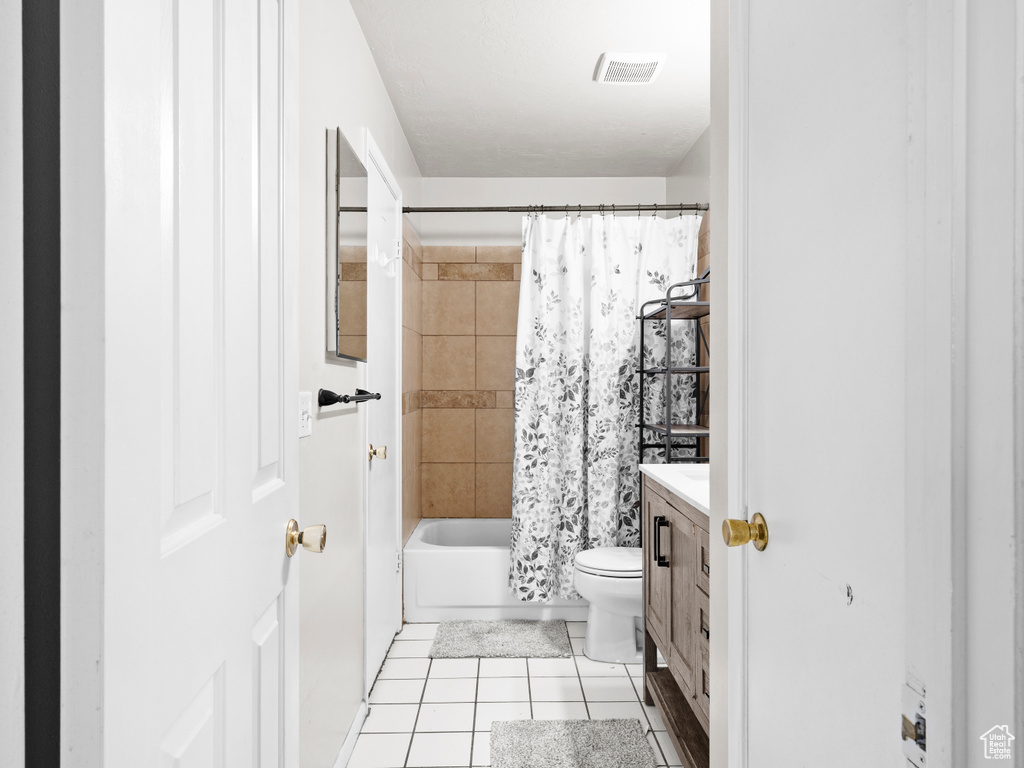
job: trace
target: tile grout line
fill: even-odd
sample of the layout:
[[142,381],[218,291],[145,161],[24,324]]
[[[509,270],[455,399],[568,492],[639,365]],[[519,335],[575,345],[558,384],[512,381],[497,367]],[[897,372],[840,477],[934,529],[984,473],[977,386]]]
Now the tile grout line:
[[660,753],[664,766],[668,766],[668,761],[659,739],[655,730],[646,711],[641,692],[637,687],[637,685],[629,671],[628,667],[626,667],[627,675],[637,697],[646,720],[648,724],[648,729],[645,736],[649,733],[653,735],[657,751],[655,759]]
[[417,710],[416,718],[414,720],[413,728],[410,736],[410,740],[405,760],[403,765],[407,767],[411,754],[411,748],[416,734],[416,730],[425,695],[426,684],[430,674],[430,670],[432,666],[433,659],[428,656],[429,661],[426,675],[424,678]]
[[533,720],[534,716],[532,692],[532,682],[528,657],[524,657],[524,664],[526,667],[527,672],[526,676],[528,688],[528,698],[530,714],[530,719]]
[[[577,656],[572,646],[571,637],[570,638],[570,648],[575,669],[577,674],[577,678],[580,686],[581,694],[587,715],[587,720],[591,719],[589,704],[587,701],[585,690],[582,683],[582,676],[578,667]],[[566,623],[567,636],[568,634],[568,623]]]
[[633,688],[644,715],[644,719],[647,724],[647,730],[651,732],[655,732],[655,730],[646,711],[646,706],[643,701],[642,696],[642,691],[638,689],[637,684],[633,677],[629,672],[628,666],[626,666],[626,674]]
[[471,726],[471,736],[469,762],[469,766],[472,767],[476,735],[476,722],[478,703],[480,674],[481,668],[481,658],[477,656],[477,671],[475,688],[473,706],[473,712]]

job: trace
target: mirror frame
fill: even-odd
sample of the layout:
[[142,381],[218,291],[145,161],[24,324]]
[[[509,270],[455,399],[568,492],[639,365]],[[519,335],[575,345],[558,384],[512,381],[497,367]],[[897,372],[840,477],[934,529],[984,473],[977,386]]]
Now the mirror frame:
[[[362,175],[365,181],[366,167],[340,128],[326,129],[326,178],[325,182],[326,202],[326,230],[325,243],[327,275],[326,310],[326,352],[328,360],[347,360],[366,363],[367,358],[345,353],[340,350],[342,302],[341,294],[342,272],[341,250],[342,214],[341,208],[355,206],[343,206],[341,198],[342,154],[346,149],[362,169]],[[364,201],[362,213],[346,213],[345,215],[360,216],[364,218],[364,234],[366,214]]]

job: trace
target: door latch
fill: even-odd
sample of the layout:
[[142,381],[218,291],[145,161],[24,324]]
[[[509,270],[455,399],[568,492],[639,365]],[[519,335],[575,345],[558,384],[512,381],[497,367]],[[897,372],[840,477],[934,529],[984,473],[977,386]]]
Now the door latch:
[[926,722],[925,689],[923,684],[908,674],[908,678],[903,693],[903,711],[901,723],[901,732],[904,754],[911,763],[919,768],[925,768],[926,746]]

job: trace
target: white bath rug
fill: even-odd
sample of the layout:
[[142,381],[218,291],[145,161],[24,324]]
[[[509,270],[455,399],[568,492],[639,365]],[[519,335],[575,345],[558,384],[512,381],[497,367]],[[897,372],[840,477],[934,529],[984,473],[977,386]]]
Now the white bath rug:
[[490,740],[491,768],[612,768],[654,768],[656,762],[654,753],[646,739],[644,730],[638,719],[613,719],[609,720],[531,720],[495,721],[492,725]]
[[501,657],[508,658],[535,657],[539,658],[570,657],[572,650],[565,622],[561,620],[547,621],[501,620],[497,621],[443,621],[439,625],[428,656],[435,658]]

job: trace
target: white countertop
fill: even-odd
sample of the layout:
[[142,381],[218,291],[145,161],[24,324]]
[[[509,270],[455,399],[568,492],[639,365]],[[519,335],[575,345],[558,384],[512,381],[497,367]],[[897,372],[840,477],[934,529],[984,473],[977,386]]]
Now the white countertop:
[[709,504],[710,489],[709,474],[709,464],[640,464],[640,471],[705,514],[710,515]]

